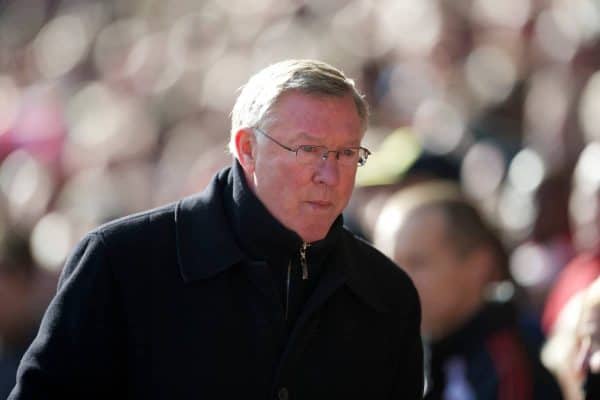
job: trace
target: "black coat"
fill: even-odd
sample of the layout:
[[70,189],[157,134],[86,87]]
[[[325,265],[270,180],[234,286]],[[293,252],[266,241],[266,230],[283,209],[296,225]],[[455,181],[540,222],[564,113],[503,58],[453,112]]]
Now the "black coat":
[[406,275],[384,256],[343,229],[335,243],[335,256],[323,271],[316,287],[282,346],[278,338],[283,317],[280,304],[269,293],[270,276],[267,263],[250,260],[237,243],[224,207],[230,169],[220,172],[205,192],[173,204],[110,223],[86,235],[66,262],[57,293],[44,316],[38,335],[21,362],[15,388],[10,399],[247,399],[287,398],[292,399],[420,399],[423,386],[422,351],[419,333],[420,311],[416,290]]

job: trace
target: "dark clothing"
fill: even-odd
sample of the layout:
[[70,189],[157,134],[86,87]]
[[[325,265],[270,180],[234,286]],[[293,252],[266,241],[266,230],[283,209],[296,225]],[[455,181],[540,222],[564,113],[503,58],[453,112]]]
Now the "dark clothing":
[[600,373],[598,374],[588,374],[584,386],[585,400],[596,400],[600,399]]
[[38,318],[28,323],[23,323],[18,331],[15,330],[11,335],[0,338],[0,400],[6,400],[16,383],[16,375],[20,360],[33,340],[38,329],[40,322]]
[[18,383],[10,399],[263,399],[279,397],[293,399],[420,399],[423,386],[422,351],[419,334],[420,310],[416,290],[406,275],[384,256],[346,231],[338,219],[325,239],[308,247],[309,280],[290,282],[288,321],[285,317],[285,293],[288,263],[297,273],[302,239],[275,220],[247,187],[239,164],[220,172],[203,193],[168,206],[112,222],[87,235],[68,260],[59,283],[59,289],[44,318],[39,334],[19,365]]
[[8,346],[4,345],[0,346],[0,400],[6,400],[12,388],[14,387],[17,368],[20,360],[24,353],[29,343],[29,342],[23,346]]
[[533,343],[534,336],[522,328],[516,317],[516,313],[511,303],[494,303],[488,304],[470,321],[458,331],[438,342],[431,344],[430,370],[426,400],[450,399],[473,400],[544,400],[561,399],[560,388],[548,371],[543,368],[539,359],[539,349],[542,342]]
[[302,239],[295,233],[282,226],[276,219],[272,218],[263,205],[248,188],[242,175],[241,167],[236,164],[234,171],[229,178],[229,184],[224,187],[224,199],[230,198],[234,201],[224,203],[224,208],[227,220],[231,222],[231,228],[238,245],[249,259],[269,265],[274,284],[272,296],[280,298],[286,324],[286,331],[290,331],[308,297],[314,289],[325,263],[328,257],[336,258],[333,251],[343,229],[341,215],[334,223],[327,237],[319,242],[313,243],[307,248],[307,258],[310,265],[310,272],[307,279],[302,280],[302,269],[299,251],[303,243]]

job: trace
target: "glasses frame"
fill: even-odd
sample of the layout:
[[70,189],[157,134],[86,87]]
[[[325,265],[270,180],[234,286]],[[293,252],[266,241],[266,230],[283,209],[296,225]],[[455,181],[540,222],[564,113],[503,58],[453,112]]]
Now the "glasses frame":
[[[323,146],[318,145],[314,145],[314,147],[324,148],[326,149],[321,155],[321,159],[324,161],[328,159],[329,153],[335,153],[335,157],[339,162],[339,156],[341,152],[345,149],[349,149],[356,150],[357,152],[361,150],[365,152],[365,157],[362,157],[363,162],[358,161],[356,166],[364,166],[368,158],[372,153],[366,148],[361,146],[355,147],[347,147],[343,149],[339,150],[330,150]],[[304,146],[309,146],[307,145],[298,145],[295,149],[291,147],[285,145],[280,142],[266,133],[265,131],[257,127],[252,128],[257,131],[274,143],[286,150],[295,153],[297,159],[298,155],[298,151]],[[359,156],[359,161],[361,158]]]

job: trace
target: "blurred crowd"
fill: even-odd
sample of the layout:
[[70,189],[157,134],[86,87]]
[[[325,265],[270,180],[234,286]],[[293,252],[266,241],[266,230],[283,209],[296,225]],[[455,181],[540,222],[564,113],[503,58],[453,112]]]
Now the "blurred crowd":
[[[369,240],[373,240],[379,213],[392,194],[413,183],[433,178],[453,181],[493,228],[506,249],[507,276],[522,292],[518,305],[550,334],[575,289],[547,305],[547,300],[564,268],[576,255],[592,253],[599,240],[600,131],[600,3],[593,0],[239,0],[130,0],[126,1],[58,0],[0,0],[0,242],[0,360],[30,338],[40,311],[53,293],[49,288],[72,246],[85,232],[113,218],[157,206],[201,190],[215,171],[228,164],[229,113],[240,85],[256,70],[284,58],[317,58],[342,68],[368,97],[372,116],[364,144],[374,153],[358,174],[356,192],[345,219],[348,225]],[[596,270],[576,288],[584,288],[600,272]],[[15,316],[20,316],[18,341],[12,328]]]

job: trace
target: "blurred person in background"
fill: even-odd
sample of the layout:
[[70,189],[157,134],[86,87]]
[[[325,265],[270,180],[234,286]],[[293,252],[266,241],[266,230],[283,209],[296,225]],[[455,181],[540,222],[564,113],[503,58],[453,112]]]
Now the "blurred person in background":
[[39,268],[35,264],[31,256],[27,236],[8,232],[0,241],[0,399],[6,399],[15,382],[17,368],[19,361],[35,335],[40,319],[51,297],[55,281],[54,275]]
[[[595,247],[576,256],[561,272],[551,291],[544,309],[543,319],[544,327],[548,333],[548,339],[544,347],[543,356],[544,363],[557,377],[568,400],[579,400],[583,398],[584,379],[588,368],[597,375],[600,371],[598,348],[600,348],[600,282],[600,242],[597,238]],[[600,186],[595,190],[595,215],[596,231],[600,233]],[[589,390],[599,394],[598,384],[590,385]],[[590,366],[585,365],[586,360],[590,360]],[[597,382],[599,378],[595,377],[592,381]]]
[[352,82],[338,70],[320,61],[290,60],[271,65],[253,76],[242,90],[233,109],[230,148],[234,156],[232,166],[218,172],[204,192],[160,208],[104,225],[87,235],[74,250],[63,269],[57,293],[43,319],[40,331],[20,364],[16,386],[9,399],[83,399],[130,398],[150,399],[231,398],[270,398],[421,399],[423,390],[422,347],[419,331],[420,307],[417,292],[407,275],[376,250],[344,229],[341,214],[349,199],[358,165],[364,165],[370,152],[361,146],[368,120],[368,107]]
[[576,332],[577,354],[575,370],[579,377],[585,379],[582,386],[584,395],[586,400],[592,400],[600,398],[600,276],[586,289],[583,295],[581,312]]
[[415,184],[400,191],[388,200],[377,222],[375,233],[375,244],[398,263],[412,277],[420,296],[423,309],[422,332],[429,351],[426,364],[428,371],[426,399],[459,399],[463,400],[506,399],[560,399],[560,390],[550,374],[541,365],[538,352],[541,342],[529,324],[522,323],[513,297],[515,289],[508,274],[507,256],[500,240],[476,210],[461,194],[459,188],[455,183],[444,181],[432,181]]

